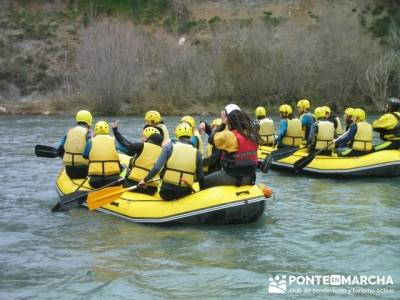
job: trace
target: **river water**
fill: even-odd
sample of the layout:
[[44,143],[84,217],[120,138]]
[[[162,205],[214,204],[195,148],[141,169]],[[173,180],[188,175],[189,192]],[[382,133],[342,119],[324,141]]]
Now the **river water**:
[[[90,212],[83,208],[72,210],[68,213],[51,213],[50,208],[59,200],[55,187],[55,180],[61,165],[60,159],[36,158],[33,153],[35,143],[56,146],[66,129],[74,125],[73,119],[65,117],[0,117],[1,208],[0,229],[0,299],[232,299],[394,299],[399,299],[400,265],[400,178],[359,179],[347,180],[324,179],[274,172],[267,174],[258,173],[258,181],[268,185],[275,191],[275,199],[267,200],[265,214],[256,223],[230,226],[185,225],[167,226],[146,226],[132,223],[96,212]],[[352,290],[354,286],[301,285],[289,284],[289,278],[317,275],[339,275],[350,276],[390,276],[394,284],[357,286],[359,290]],[[142,118],[125,118],[121,119],[121,132],[131,140],[139,135]],[[268,289],[270,277],[286,275],[286,294],[269,294]],[[172,129],[178,118],[166,118],[166,124]],[[338,288],[346,288],[351,295],[346,294]]]

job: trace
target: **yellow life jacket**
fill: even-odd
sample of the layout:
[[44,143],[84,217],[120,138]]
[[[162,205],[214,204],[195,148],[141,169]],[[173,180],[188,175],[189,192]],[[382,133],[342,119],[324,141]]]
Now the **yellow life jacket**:
[[315,150],[325,149],[328,150],[332,150],[334,147],[334,143],[332,143],[334,139],[335,131],[334,125],[332,122],[328,121],[317,121],[318,128],[318,132],[315,138],[316,141],[315,146]]
[[341,121],[339,117],[336,117],[337,125],[336,132],[336,136],[338,136],[344,133],[342,126]]
[[205,157],[210,157],[212,155],[213,145],[209,144],[207,144],[207,156]]
[[[197,157],[197,150],[191,145],[183,143],[177,142],[173,145],[173,150],[171,155],[167,162],[163,172],[162,180],[164,182],[179,186],[187,187],[192,185],[195,180],[196,165]],[[180,180],[184,178],[184,181]]]
[[86,137],[89,130],[85,127],[78,125],[67,132],[66,140],[64,146],[65,154],[64,152],[63,160],[64,164],[70,166],[85,165],[86,167],[89,163],[89,160],[83,158],[82,153],[86,145]]
[[168,142],[170,138],[168,129],[167,128],[164,124],[157,124],[156,127],[162,130],[163,134],[163,140],[162,144],[164,144]]
[[372,148],[373,131],[372,127],[368,122],[364,121],[356,123],[357,127],[357,131],[354,137],[352,148],[353,150],[364,151],[370,151]]
[[267,145],[271,145],[274,143],[275,139],[275,132],[273,119],[265,118],[259,121],[259,123],[260,128],[259,129],[259,134],[264,141],[265,141]]
[[[152,168],[157,160],[163,148],[155,144],[144,142],[143,149],[139,156],[132,158],[130,162],[130,172],[128,176],[128,179],[136,181],[140,181],[144,179]],[[158,186],[158,182],[153,182],[148,185],[153,186]]]
[[88,174],[91,175],[103,176],[116,175],[120,173],[119,157],[117,152],[115,146],[114,138],[108,135],[96,135],[92,140],[92,146],[91,150],[89,154],[89,167]]
[[303,134],[301,122],[298,118],[293,118],[295,119],[287,119],[287,129],[286,134],[283,138],[282,140],[282,144],[289,146],[299,146],[301,143],[303,139]]
[[[213,146],[211,144],[207,144],[206,151],[206,155],[208,156],[204,157],[202,158],[204,159],[210,157],[212,154]],[[204,172],[208,172],[209,168],[208,164],[207,166],[203,165],[203,170]]]
[[[376,128],[383,128],[380,132],[381,138],[386,141],[387,140],[389,141],[400,140],[400,113],[398,112],[391,112],[393,113],[388,113],[382,116],[379,120],[374,122],[373,127]],[[390,123],[385,124],[381,127],[374,126],[375,123],[380,121],[382,119]]]

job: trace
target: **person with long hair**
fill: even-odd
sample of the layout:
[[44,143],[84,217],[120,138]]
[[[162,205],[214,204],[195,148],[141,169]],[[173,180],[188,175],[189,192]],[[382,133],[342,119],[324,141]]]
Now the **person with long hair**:
[[208,142],[223,152],[221,160],[222,170],[216,172],[206,176],[201,184],[202,188],[208,188],[213,186],[226,185],[235,185],[237,186],[251,184],[255,184],[256,179],[257,155],[258,144],[263,142],[258,132],[258,128],[253,120],[235,104],[228,104],[221,113],[221,118],[223,122],[210,136]]

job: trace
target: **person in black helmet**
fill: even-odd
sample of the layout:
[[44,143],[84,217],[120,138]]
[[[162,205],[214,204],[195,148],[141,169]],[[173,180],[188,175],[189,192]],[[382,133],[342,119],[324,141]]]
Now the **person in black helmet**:
[[384,143],[379,144],[374,147],[375,151],[393,149],[400,149],[400,100],[397,98],[389,98],[386,107],[385,114],[380,117],[379,119],[374,121],[372,125],[374,131],[379,132],[380,136]]

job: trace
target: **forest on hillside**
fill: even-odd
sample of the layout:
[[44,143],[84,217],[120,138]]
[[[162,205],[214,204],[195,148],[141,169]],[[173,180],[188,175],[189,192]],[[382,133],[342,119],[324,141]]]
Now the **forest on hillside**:
[[[68,1],[24,1],[3,2],[2,23],[5,27],[1,41],[5,48],[10,48],[7,32],[23,29],[23,34],[14,39],[14,51],[1,50],[0,94],[7,90],[11,84],[20,90],[20,98],[35,91],[35,86],[41,86],[43,96],[55,90],[59,91],[53,105],[54,109],[67,109],[71,103],[83,103],[96,111],[110,114],[137,113],[156,106],[163,113],[214,111],[219,104],[234,102],[247,107],[262,105],[273,111],[282,103],[294,104],[298,99],[307,98],[314,104],[336,104],[340,110],[349,105],[360,106],[370,110],[381,110],[386,97],[400,95],[400,3],[392,0],[350,1],[210,1],[179,0],[119,1],[96,0]],[[69,27],[70,42],[55,50],[53,81],[39,82],[51,73],[51,65],[46,66],[41,78],[22,74],[27,61],[15,59],[19,43],[35,39],[49,45],[69,41],[60,32]],[[33,55],[30,64],[34,66],[37,60]],[[52,51],[43,51],[42,55],[51,55]]]

